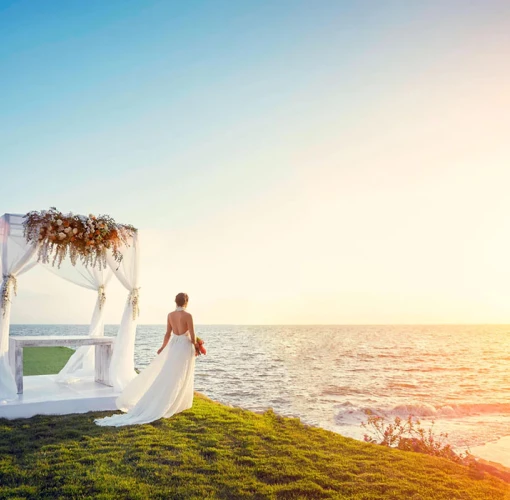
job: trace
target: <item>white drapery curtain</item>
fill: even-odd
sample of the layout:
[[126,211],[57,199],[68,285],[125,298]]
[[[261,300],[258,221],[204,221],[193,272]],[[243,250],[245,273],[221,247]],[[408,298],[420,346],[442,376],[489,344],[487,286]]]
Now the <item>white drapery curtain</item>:
[[[42,264],[44,268],[72,283],[85,288],[96,291],[97,295],[96,302],[89,327],[88,335],[95,337],[104,336],[104,307],[106,299],[106,288],[112,276],[112,272],[110,268],[100,270],[94,267],[85,267],[79,262],[75,267],[67,260],[61,263],[60,268],[53,267],[51,264]],[[82,346],[76,350],[67,363],[57,376],[57,382],[70,383],[76,382],[84,378],[89,378],[94,377],[95,371],[95,350],[94,346]]]
[[110,368],[110,380],[115,390],[122,391],[126,386],[136,375],[134,368],[134,349],[138,312],[139,286],[139,245],[137,232],[128,246],[122,248],[123,259],[120,264],[114,259],[112,254],[108,252],[107,261],[114,274],[129,292],[117,336],[115,340]]
[[0,300],[0,400],[11,399],[17,397],[17,391],[8,358],[11,302],[16,290],[17,282],[17,277],[30,269],[38,262],[34,259],[37,249],[37,245],[28,245],[23,236],[23,217],[13,214],[5,214],[0,219],[0,224],[2,280],[1,293],[10,295],[10,300],[5,302],[5,308]]

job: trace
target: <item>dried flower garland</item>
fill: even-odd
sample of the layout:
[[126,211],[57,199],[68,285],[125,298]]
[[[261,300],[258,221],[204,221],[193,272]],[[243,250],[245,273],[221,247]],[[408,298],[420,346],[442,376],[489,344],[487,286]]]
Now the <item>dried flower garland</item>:
[[104,285],[101,285],[98,289],[98,300],[99,310],[101,310],[105,303],[106,299],[105,289]]
[[133,315],[133,320],[135,320],[137,316],[138,316],[140,312],[139,307],[139,286],[138,288],[134,288],[130,293],[128,297],[128,301],[131,302]]
[[120,263],[123,256],[120,250],[121,245],[128,246],[137,229],[130,225],[118,224],[108,215],[95,216],[90,213],[88,217],[70,213],[65,215],[53,207],[48,210],[30,212],[25,215],[23,224],[24,228],[24,235],[28,243],[38,243],[38,261],[49,263],[52,256],[51,264],[59,267],[67,254],[74,266],[79,259],[84,265],[104,269],[107,265],[106,259],[107,251],[111,251],[115,260]]
[[17,293],[17,281],[15,276],[11,274],[7,275],[3,275],[3,279],[1,287],[1,305],[3,313],[3,317],[5,317],[6,311],[6,307],[8,302],[12,302],[11,289],[16,297]]

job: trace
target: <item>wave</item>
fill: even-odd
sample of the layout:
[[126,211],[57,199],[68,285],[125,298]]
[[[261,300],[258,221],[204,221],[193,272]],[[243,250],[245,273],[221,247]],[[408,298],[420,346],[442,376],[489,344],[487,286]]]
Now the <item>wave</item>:
[[474,404],[460,404],[436,406],[427,403],[405,404],[398,405],[391,408],[385,408],[367,407],[361,408],[349,402],[344,402],[335,406],[337,412],[335,416],[335,420],[337,424],[342,424],[365,421],[367,418],[367,413],[371,413],[377,415],[390,419],[397,416],[404,418],[411,416],[416,418],[437,419],[451,419],[478,416],[499,416],[510,417],[510,403]]
[[364,394],[364,391],[360,389],[357,389],[351,386],[329,386],[321,391],[321,396],[341,396],[357,394]]
[[464,404],[459,404],[436,406],[425,403],[417,404],[405,404],[396,406],[389,411],[390,415],[401,416],[407,416],[412,415],[418,417],[460,417],[482,415],[510,415],[510,403]]

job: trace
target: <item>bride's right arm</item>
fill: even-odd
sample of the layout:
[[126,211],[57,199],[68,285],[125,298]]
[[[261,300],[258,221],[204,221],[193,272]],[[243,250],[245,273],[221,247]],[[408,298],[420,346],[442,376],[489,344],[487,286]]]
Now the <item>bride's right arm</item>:
[[167,318],[167,329],[162,346],[161,347],[157,352],[157,354],[160,354],[169,342],[172,331],[172,329],[170,319],[170,313]]

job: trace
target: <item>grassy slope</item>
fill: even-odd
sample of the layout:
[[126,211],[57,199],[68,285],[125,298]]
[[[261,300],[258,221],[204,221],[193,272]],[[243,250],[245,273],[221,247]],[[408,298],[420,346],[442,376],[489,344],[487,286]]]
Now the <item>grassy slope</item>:
[[74,351],[66,347],[28,347],[23,349],[24,365],[24,375],[39,375],[57,373],[63,368],[70,356]]
[[443,460],[418,454],[402,452],[360,442],[320,429],[308,428],[295,419],[280,418],[270,411],[262,415],[224,406],[197,395],[192,409],[176,416],[146,425],[120,428],[104,428],[94,425],[93,419],[106,413],[33,418],[14,421],[0,420],[0,498],[224,498],[228,499],[247,498],[446,499],[510,499],[510,487],[499,480]]

